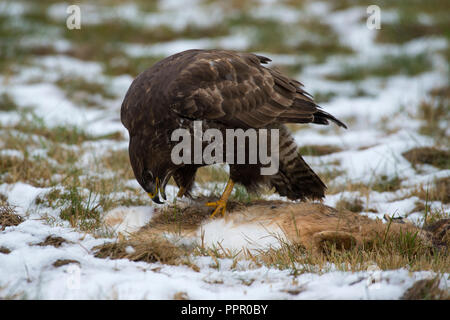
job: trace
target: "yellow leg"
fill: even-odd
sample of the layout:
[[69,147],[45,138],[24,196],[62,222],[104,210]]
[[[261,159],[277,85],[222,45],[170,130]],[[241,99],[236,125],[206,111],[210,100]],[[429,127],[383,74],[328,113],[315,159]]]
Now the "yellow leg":
[[181,198],[184,194],[186,190],[182,185],[179,189],[177,196],[178,197],[180,197]]
[[227,201],[233,189],[234,185],[234,181],[230,180],[232,179],[230,178],[220,199],[216,202],[209,202],[205,204],[208,206],[216,207],[216,208],[209,218],[213,218],[218,212],[222,212],[222,216],[225,216],[226,208]]

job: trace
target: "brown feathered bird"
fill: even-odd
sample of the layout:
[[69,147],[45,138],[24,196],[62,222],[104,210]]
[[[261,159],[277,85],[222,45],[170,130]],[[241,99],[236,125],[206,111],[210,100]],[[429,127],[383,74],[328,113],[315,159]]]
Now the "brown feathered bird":
[[[298,152],[298,147],[284,123],[313,123],[326,125],[331,121],[342,127],[346,128],[345,124],[321,109],[303,89],[301,83],[261,64],[269,63],[270,59],[259,55],[225,50],[188,50],[171,56],[160,61],[139,75],[132,83],[121,106],[121,121],[128,130],[130,135],[129,150],[130,161],[137,181],[156,203],[161,203],[159,195],[166,200],[165,187],[171,176],[179,187],[178,196],[190,196],[197,169],[206,163],[176,164],[171,160],[171,150],[178,142],[170,140],[175,129],[184,128],[192,132],[194,121],[201,121],[203,130],[214,128],[224,133],[228,129],[279,129],[279,169],[274,175],[262,175],[260,170],[262,163],[251,164],[230,164],[230,178],[221,198],[216,202],[206,204],[215,207],[213,215],[218,212],[225,213],[226,203],[235,182],[243,185],[251,192],[263,186],[276,189],[279,194],[293,200],[320,199],[324,197],[325,185],[306,163]],[[249,153],[249,147],[246,143],[245,151]],[[196,151],[192,144],[192,155]],[[203,149],[208,145],[203,141]]]

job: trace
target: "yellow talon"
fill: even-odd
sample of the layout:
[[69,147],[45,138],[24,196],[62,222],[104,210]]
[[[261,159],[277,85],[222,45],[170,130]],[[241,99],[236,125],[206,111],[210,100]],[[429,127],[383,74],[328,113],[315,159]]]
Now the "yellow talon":
[[210,202],[206,203],[206,207],[207,206],[217,207],[216,208],[211,215],[210,218],[213,218],[218,212],[222,212],[222,216],[225,216],[226,208],[227,201],[233,189],[234,183],[230,178],[220,199],[216,202]]
[[209,218],[213,218],[218,212],[221,212],[223,217],[224,215],[225,217],[226,207],[226,201],[221,199],[216,202],[210,202],[206,203],[206,206],[216,207],[216,208]]

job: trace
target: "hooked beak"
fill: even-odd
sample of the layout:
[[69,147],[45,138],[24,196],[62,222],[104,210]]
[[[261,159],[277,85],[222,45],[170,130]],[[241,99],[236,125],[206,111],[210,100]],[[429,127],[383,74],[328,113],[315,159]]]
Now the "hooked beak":
[[[160,189],[160,184],[158,176],[156,179],[156,184],[155,191],[152,193],[149,192],[148,194],[152,201],[158,204],[163,204],[163,203],[159,198],[159,192],[163,190]],[[162,195],[164,199],[166,199],[165,194],[166,193],[162,192]]]

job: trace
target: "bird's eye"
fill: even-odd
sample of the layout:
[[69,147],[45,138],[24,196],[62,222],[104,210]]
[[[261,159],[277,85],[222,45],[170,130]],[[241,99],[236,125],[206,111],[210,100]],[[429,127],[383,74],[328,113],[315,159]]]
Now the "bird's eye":
[[147,183],[153,181],[153,175],[151,171],[149,170],[144,170],[142,176],[143,179],[145,183]]

